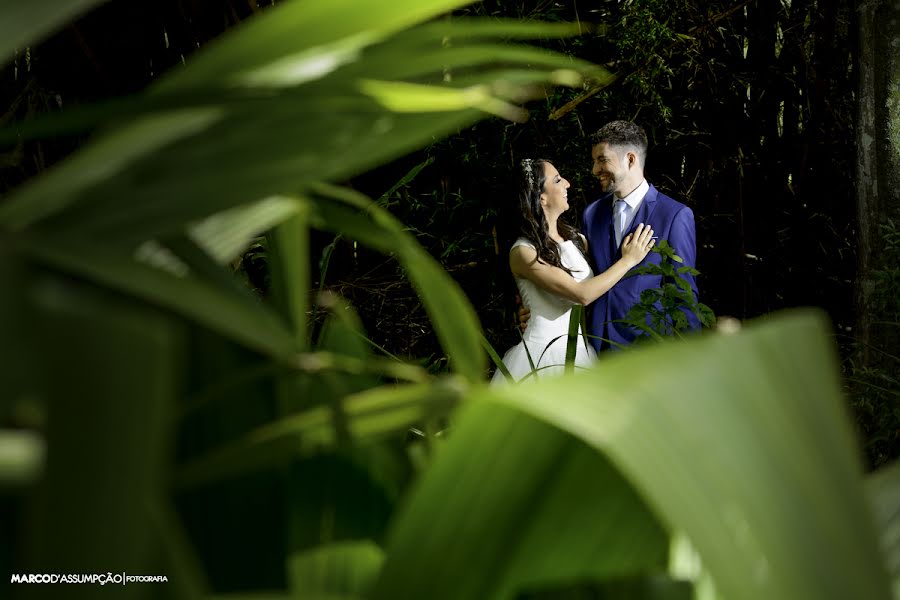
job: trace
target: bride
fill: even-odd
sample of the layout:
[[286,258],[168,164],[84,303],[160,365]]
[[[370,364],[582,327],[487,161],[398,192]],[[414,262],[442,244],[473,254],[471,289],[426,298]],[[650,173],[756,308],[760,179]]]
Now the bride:
[[[567,190],[570,185],[549,161],[542,159],[524,159],[521,164],[522,169],[519,196],[521,221],[519,237],[510,249],[509,264],[524,305],[531,313],[522,341],[504,354],[503,363],[516,381],[532,375],[540,377],[564,371],[570,312],[574,304],[589,304],[608,291],[632,268],[641,262],[653,246],[652,228],[641,225],[622,242],[622,257],[606,271],[595,276],[586,259],[587,239],[559,217],[568,209]],[[575,362],[576,367],[587,367],[597,356],[590,345],[582,341],[578,344]],[[498,368],[491,383],[502,382],[506,379]]]

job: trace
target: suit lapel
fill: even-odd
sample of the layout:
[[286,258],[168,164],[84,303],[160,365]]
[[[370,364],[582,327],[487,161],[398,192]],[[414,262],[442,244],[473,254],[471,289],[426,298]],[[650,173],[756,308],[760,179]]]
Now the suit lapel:
[[[621,257],[621,248],[615,246],[615,236],[612,219],[613,194],[609,194],[599,200],[596,217],[597,231],[597,241],[604,240],[606,244],[597,244],[596,255],[598,268],[601,272],[606,269],[616,260]],[[651,184],[628,230],[623,236],[633,233],[640,223],[649,223],[658,201],[658,190]]]
[[658,192],[654,186],[650,185],[649,189],[640,205],[628,231],[625,235],[633,233],[640,223],[648,224],[657,204],[658,196]]

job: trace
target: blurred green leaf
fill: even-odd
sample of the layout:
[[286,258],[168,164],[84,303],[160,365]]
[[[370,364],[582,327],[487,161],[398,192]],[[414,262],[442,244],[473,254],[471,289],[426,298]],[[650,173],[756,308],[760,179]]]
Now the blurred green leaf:
[[[132,123],[102,136],[78,156],[14,193],[0,208],[0,222],[17,229],[40,222],[42,229],[133,243],[174,233],[220,211],[271,196],[303,190],[311,180],[342,180],[484,117],[475,107],[520,119],[523,113],[506,101],[528,98],[531,83],[575,84],[598,67],[535,49],[478,46],[468,51],[463,45],[490,35],[516,35],[511,23],[483,24],[468,22],[425,26],[421,29],[387,38],[419,16],[432,15],[459,2],[404,9],[406,2],[376,11],[377,16],[361,17],[370,11],[352,10],[352,16],[335,19],[329,16],[350,8],[345,2],[315,9],[315,3],[291,2],[278,4],[197,53],[187,65],[142,97],[124,100],[121,109],[111,105],[81,114],[89,122],[111,115]],[[288,78],[303,75],[301,66],[323,68],[322,78],[281,89],[247,89],[247,80],[237,88],[223,82],[262,65],[270,69],[275,62]],[[433,50],[416,75],[442,75],[447,69],[479,66],[479,71],[450,79],[459,89],[399,81],[410,58],[427,56],[412,49],[429,45]],[[382,41],[372,52],[360,56],[340,55],[353,64],[332,72],[326,67],[333,58],[331,43],[361,48],[377,40]],[[498,61],[502,64],[519,64],[529,69],[527,79],[503,81],[509,70],[481,68]],[[546,35],[574,33],[578,28],[550,25]],[[523,38],[540,34],[542,28],[531,23],[521,31]],[[45,134],[57,134],[64,118],[53,116],[55,126],[42,128]],[[441,47],[449,31],[456,41],[449,47]],[[61,128],[74,128],[77,117]],[[352,72],[356,60],[362,71]]]
[[496,388],[484,393],[567,430],[606,454],[668,525],[686,532],[723,596],[734,600],[764,598],[889,598],[889,588],[862,482],[855,440],[840,393],[839,371],[824,319],[819,313],[802,312],[771,318],[736,335],[664,344],[609,358],[597,370],[536,386],[518,386],[513,394]]
[[690,582],[677,580],[661,575],[629,577],[585,584],[572,584],[561,586],[547,586],[518,595],[516,600],[618,600],[622,599],[635,600],[697,600]]
[[[480,113],[476,110],[446,113],[394,115],[373,100],[352,89],[331,89],[323,96],[315,92],[285,92],[271,99],[232,109],[219,123],[192,121],[190,125],[205,127],[204,131],[129,164],[122,157],[147,152],[141,140],[142,133],[131,128],[92,147],[74,161],[43,176],[8,199],[0,210],[0,221],[20,228],[42,218],[41,229],[132,243],[178,231],[207,216],[250,201],[304,189],[315,179],[344,179],[476,120]],[[204,113],[210,120],[222,116],[213,108]],[[186,126],[174,127],[173,135],[187,135]],[[257,149],[249,158],[244,150],[249,146]],[[142,148],[128,148],[133,141]]]
[[292,596],[299,600],[329,598],[335,600],[343,599],[348,600],[365,598],[380,569],[384,559],[384,553],[377,545],[370,541],[358,541],[356,542],[339,542],[320,546],[309,551],[296,553],[288,558],[288,570]]
[[210,596],[210,600],[295,600],[294,596],[287,593],[275,592],[258,591],[256,592],[248,592],[230,593]]
[[488,39],[510,40],[515,39],[547,39],[571,37],[591,32],[595,26],[587,23],[559,23],[528,21],[519,19],[499,18],[486,19],[466,17],[434,20],[419,27],[401,32],[399,36],[411,43],[425,44],[439,39],[445,46],[452,46],[462,41],[474,41]]
[[245,23],[232,34],[211,44],[207,50],[193,58],[189,69],[174,71],[155,87],[160,91],[208,86],[237,85],[244,83],[276,83],[280,85],[291,85],[325,75],[345,62],[354,59],[361,49],[397,31],[469,3],[465,0],[432,0],[428,2],[405,0],[362,6],[353,0],[333,0],[329,2],[282,2]]
[[194,486],[225,478],[233,478],[247,472],[284,464],[295,458],[313,453],[321,449],[332,448],[339,444],[338,432],[346,431],[352,444],[363,444],[380,440],[404,431],[414,424],[445,415],[460,402],[467,388],[457,379],[451,378],[432,383],[384,386],[342,398],[336,405],[319,406],[263,426],[235,441],[187,463],[176,474],[175,483],[180,486]]
[[868,475],[865,483],[867,491],[875,512],[876,527],[880,534],[881,546],[887,569],[893,583],[894,597],[900,592],[900,463],[896,462]]
[[436,113],[479,109],[487,113],[516,121],[524,121],[527,111],[495,97],[488,86],[476,86],[460,89],[400,82],[380,81],[369,79],[360,81],[360,90],[394,113]]
[[46,453],[46,446],[44,438],[36,432],[0,429],[0,490],[7,488],[28,486],[39,480],[43,472]]
[[[183,266],[184,272],[177,268],[172,274],[182,278],[188,273],[199,281],[204,282],[236,297],[242,297],[247,303],[255,308],[259,304],[259,300],[246,286],[242,285],[230,270],[224,269],[221,265],[190,237],[183,235],[173,235],[164,240],[165,246],[177,259]],[[146,256],[139,251],[135,254],[140,257]]]
[[266,307],[247,298],[244,294],[232,293],[194,278],[176,276],[116,254],[104,248],[86,242],[30,237],[20,241],[35,259],[52,267],[118,291],[125,292],[174,311],[209,327],[258,351],[283,361],[290,361],[294,354],[293,340],[284,324]]
[[104,0],[30,0],[26,2],[15,2],[13,7],[4,7],[0,21],[0,66],[7,63],[15,51],[40,41],[44,37],[73,19],[97,5],[102,4]]
[[322,328],[317,345],[320,350],[333,352],[363,360],[370,357],[370,346],[365,340],[365,332],[361,321],[351,305],[336,295],[327,292],[319,295],[319,305],[329,310],[329,316]]
[[227,264],[242,254],[258,236],[283,222],[297,212],[300,207],[295,200],[281,196],[274,196],[214,214],[191,226],[189,236],[220,264]]
[[83,149],[47,174],[30,181],[0,204],[0,223],[11,229],[19,229],[59,212],[75,201],[84,190],[116,176],[139,159],[145,159],[155,151],[172,143],[176,140],[191,136],[222,117],[222,112],[214,108],[202,107],[171,111],[162,115],[145,117],[128,126],[101,138]]
[[[48,377],[42,390],[48,410],[46,475],[31,497],[27,544],[23,550],[22,567],[26,572],[85,573],[153,573],[162,545],[152,521],[151,507],[163,494],[171,431],[172,402],[179,394],[182,371],[183,334],[179,324],[166,314],[103,290],[46,275],[35,283],[34,296],[41,313],[35,329],[40,338],[41,355]],[[93,585],[75,585],[66,590],[67,598],[91,598],[97,595]],[[143,596],[142,586],[123,586],[117,595],[125,599]]]
[[[414,31],[401,34],[384,45],[376,47],[367,52],[366,61],[396,61],[396,69],[392,74],[398,78],[437,82],[444,81],[453,85],[456,74],[475,74],[469,69],[475,67],[483,70],[488,64],[500,68],[516,64],[529,66],[538,69],[534,73],[540,73],[544,81],[552,81],[562,85],[579,86],[586,78],[600,78],[607,74],[605,70],[590,63],[565,55],[522,45],[494,44],[467,44],[457,47],[441,41],[448,39],[439,37],[424,40]],[[340,72],[340,76],[370,77],[362,62],[346,65]]]
[[[390,531],[387,549],[388,557],[372,598],[377,599],[419,597],[435,600],[446,598],[513,598],[516,592],[545,585],[621,577],[647,570],[663,570],[668,544],[664,531],[636,493],[603,456],[567,434],[503,405],[481,401],[491,396],[482,389],[454,420],[454,429]],[[491,389],[509,389],[511,396],[529,384]],[[544,400],[556,405],[565,397],[550,395]]]
[[41,378],[36,359],[38,355],[34,337],[29,328],[35,321],[29,296],[26,291],[30,286],[29,272],[14,244],[12,237],[0,234],[0,289],[5,290],[0,295],[0,365],[0,391],[0,419],[15,410],[21,410],[22,402],[34,404],[35,382]]
[[199,558],[196,554],[174,508],[168,501],[161,499],[150,504],[150,511],[153,528],[161,538],[162,557],[160,571],[169,577],[169,584],[175,589],[174,598],[193,598],[209,596],[210,586]]
[[297,203],[297,209],[293,215],[278,225],[270,234],[269,255],[269,267],[272,274],[272,292],[292,328],[295,350],[300,351],[306,350],[309,346],[307,329],[309,304],[308,292],[310,287],[309,226],[309,206],[304,203]]

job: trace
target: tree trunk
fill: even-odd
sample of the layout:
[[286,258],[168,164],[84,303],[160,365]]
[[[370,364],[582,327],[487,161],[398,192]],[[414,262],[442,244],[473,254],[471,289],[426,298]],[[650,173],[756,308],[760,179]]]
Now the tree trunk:
[[888,316],[879,314],[872,299],[876,294],[877,270],[897,268],[884,259],[886,240],[879,227],[900,212],[900,59],[896,50],[900,45],[900,3],[893,0],[861,1],[859,5],[859,105],[857,119],[858,268],[857,287],[857,335],[863,366],[877,366],[880,361],[872,349],[888,351],[897,343],[897,327],[879,327],[875,324]]

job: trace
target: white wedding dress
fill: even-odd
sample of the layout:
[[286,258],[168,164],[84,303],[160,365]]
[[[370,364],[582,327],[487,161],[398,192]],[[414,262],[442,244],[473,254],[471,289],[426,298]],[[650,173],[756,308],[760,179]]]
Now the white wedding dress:
[[[524,378],[543,377],[564,372],[564,368],[570,315],[574,303],[543,289],[526,279],[514,277],[523,303],[530,311],[530,317],[521,342],[507,351],[502,360],[514,379],[518,381]],[[559,244],[561,263],[570,269],[577,282],[592,277],[593,273],[585,258],[571,240]],[[584,337],[579,326],[579,336],[575,362],[576,369],[589,366],[596,358],[596,353]],[[493,377],[492,384],[505,383],[507,379],[498,368]],[[511,247],[526,246],[534,248],[533,244],[525,238],[519,238]]]

